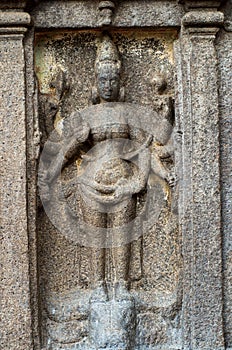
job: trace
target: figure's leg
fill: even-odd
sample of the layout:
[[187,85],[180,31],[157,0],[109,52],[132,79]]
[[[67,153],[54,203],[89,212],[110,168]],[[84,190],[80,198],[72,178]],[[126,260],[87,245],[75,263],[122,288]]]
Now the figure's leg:
[[123,294],[128,288],[128,283],[130,268],[131,244],[131,237],[133,226],[133,221],[136,216],[136,207],[137,201],[135,195],[131,199],[126,202],[126,205],[122,205],[121,209],[115,212],[108,215],[107,222],[107,226],[110,228],[114,228],[116,232],[121,237],[115,237],[116,240],[112,239],[115,243],[119,242],[120,245],[111,248],[111,255],[113,268],[112,275],[112,283],[117,284],[120,290],[119,294],[121,293]]
[[131,244],[131,250],[130,269],[130,277],[129,275],[130,282],[135,281],[139,281],[142,279],[143,271],[142,272],[143,266],[143,238],[141,237],[136,240],[134,240]]
[[102,228],[106,228],[106,214],[98,211],[88,206],[82,198],[80,201],[80,207],[83,221],[87,224],[86,230],[89,230],[88,234],[90,241],[90,247],[91,245],[95,246],[91,248],[91,264],[92,282],[94,289],[100,285],[104,283],[105,277],[105,255],[104,240]]
[[111,249],[111,254],[113,269],[112,274],[113,279],[113,283],[117,283],[125,285],[127,288],[129,274],[130,264],[131,244],[130,246],[130,243],[120,247],[115,247]]
[[97,249],[99,248],[91,248],[91,262],[92,276],[92,280],[93,288],[95,288],[100,285],[105,281],[105,249],[103,248]]

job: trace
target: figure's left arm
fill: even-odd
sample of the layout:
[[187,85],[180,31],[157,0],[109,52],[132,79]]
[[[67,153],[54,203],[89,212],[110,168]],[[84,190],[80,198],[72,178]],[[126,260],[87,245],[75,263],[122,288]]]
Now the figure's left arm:
[[[145,187],[147,182],[150,171],[153,171],[157,175],[168,183],[170,187],[174,187],[176,182],[176,178],[173,172],[168,171],[163,164],[161,160],[158,152],[150,152],[150,146],[153,140],[153,136],[146,131],[142,129],[138,128],[132,128],[130,133],[131,139],[140,144],[141,145],[138,152],[137,164],[139,169],[139,177],[137,181],[138,187],[143,188]],[[168,148],[164,146],[166,152],[168,152]]]
[[176,177],[174,173],[167,170],[163,164],[160,158],[159,153],[158,154],[155,152],[151,152],[151,170],[157,175],[168,183],[170,187],[174,187],[176,182]]
[[170,187],[175,187],[178,180],[178,178],[175,172],[176,171],[168,171],[165,167],[162,162],[162,159],[172,158],[175,154],[175,152],[179,147],[181,143],[182,137],[182,131],[174,127],[174,128],[170,137],[168,141],[165,145],[163,145],[156,143],[154,146],[154,152],[151,153],[151,167],[154,173],[159,176],[163,179],[166,180]]

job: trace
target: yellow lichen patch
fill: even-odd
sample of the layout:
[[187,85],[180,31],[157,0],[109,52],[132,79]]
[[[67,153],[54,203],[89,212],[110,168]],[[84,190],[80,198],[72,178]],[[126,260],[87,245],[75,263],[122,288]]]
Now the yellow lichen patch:
[[80,158],[76,160],[77,171],[77,175],[80,175],[81,174],[81,170],[82,158]]
[[51,93],[50,82],[55,72],[56,66],[57,64],[55,58],[52,51],[48,50],[45,49],[44,45],[44,41],[41,41],[35,48],[35,71],[38,81],[39,85],[39,89],[41,93]]
[[[160,52],[160,54],[159,58],[162,59],[166,57],[168,57],[169,60],[172,65],[173,63],[173,43],[177,37],[178,32],[175,30],[167,30],[167,28],[164,32],[164,30],[141,30],[137,31],[133,30],[121,30],[116,32],[121,33],[129,38],[139,41],[145,40],[148,39],[155,39],[159,40],[162,44],[164,48],[164,53]],[[153,51],[151,48],[151,52]]]
[[57,112],[56,117],[54,123],[54,127],[59,134],[60,135],[62,135],[63,125],[63,119],[64,119],[61,115],[59,110],[58,113]]

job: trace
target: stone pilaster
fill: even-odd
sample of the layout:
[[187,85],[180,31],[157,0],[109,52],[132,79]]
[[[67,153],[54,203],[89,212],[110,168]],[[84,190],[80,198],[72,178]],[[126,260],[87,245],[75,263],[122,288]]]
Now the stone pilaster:
[[0,152],[1,160],[0,208],[1,222],[1,247],[0,251],[1,297],[0,318],[1,340],[1,348],[5,350],[27,350],[32,349],[31,321],[29,277],[28,234],[27,211],[26,136],[25,75],[25,62],[23,42],[26,29],[30,22],[30,16],[22,10],[25,2],[18,0],[16,9],[9,8],[13,2],[2,1],[0,7],[0,64],[1,68],[0,85],[1,96],[0,111],[1,126],[0,131],[0,136],[2,144]]
[[224,315],[225,340],[227,349],[232,349],[232,187],[231,183],[232,165],[232,102],[232,81],[231,77],[232,65],[232,52],[231,48],[232,38],[232,1],[228,1],[223,3],[222,9],[225,16],[224,29],[221,30],[217,38],[216,45],[219,63],[218,65],[219,75],[219,104],[220,126],[220,152],[221,174],[221,188],[222,210],[223,252],[223,276]]
[[219,165],[219,129],[217,75],[217,58],[214,43],[215,37],[223,20],[223,14],[214,9],[215,1],[200,2],[196,1],[187,4],[190,11],[186,13],[182,20],[182,26],[180,38],[176,46],[176,58],[178,82],[177,87],[177,108],[180,127],[183,131],[182,146],[182,177],[180,181],[180,208],[183,243],[184,275],[183,292],[183,349],[194,350],[218,350],[224,349],[224,342],[222,312],[222,301],[221,224],[220,186]]

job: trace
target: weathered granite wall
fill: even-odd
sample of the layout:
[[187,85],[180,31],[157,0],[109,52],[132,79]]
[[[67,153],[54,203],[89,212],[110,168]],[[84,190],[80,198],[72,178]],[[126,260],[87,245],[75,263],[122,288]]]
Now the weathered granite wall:
[[[140,1],[44,0],[31,1],[3,0],[0,5],[0,75],[1,161],[0,209],[1,215],[1,244],[0,257],[1,269],[0,348],[7,350],[96,349],[219,350],[232,348],[232,281],[231,144],[232,119],[231,102],[231,51],[232,5],[231,0]],[[108,119],[128,118],[129,141],[136,135],[153,135],[147,142],[138,141],[140,152],[144,152],[143,160],[138,159],[139,166],[145,171],[148,151],[153,162],[153,172],[140,192],[132,192],[132,197],[137,201],[136,213],[141,213],[152,187],[153,195],[143,220],[151,217],[152,225],[128,230],[136,236],[120,250],[103,246],[104,250],[96,250],[80,241],[67,238],[61,228],[63,223],[72,229],[76,225],[75,214],[81,201],[68,189],[68,204],[73,213],[68,216],[58,187],[46,187],[44,175],[59,159],[59,152],[52,164],[44,157],[38,170],[40,156],[48,138],[52,149],[67,150],[61,136],[70,132],[65,123],[74,121],[68,116],[77,109],[82,117],[71,132],[75,134],[83,121],[91,124],[92,116],[108,115]],[[113,63],[122,69],[114,77],[126,88],[117,91],[113,107],[104,103],[96,87],[103,73],[96,64],[97,60],[111,62],[109,75],[114,73]],[[65,165],[60,166],[62,187],[71,181],[77,170],[82,171],[82,155],[90,151],[86,145],[81,152],[75,151]],[[57,227],[45,198],[51,188],[58,199],[55,216],[60,216],[61,226]],[[104,52],[100,60],[102,32],[106,32],[113,44],[109,43],[111,57]],[[95,263],[104,265],[105,276],[95,284]],[[113,276],[119,274],[126,262],[128,274],[115,282]],[[88,222],[96,223],[99,211],[89,211]],[[43,188],[42,203],[38,193],[38,173]],[[133,209],[126,209],[126,217],[133,214]],[[116,127],[113,123],[110,131],[111,139]],[[86,139],[88,147],[92,141],[92,136]],[[122,220],[121,213],[116,220]],[[101,133],[105,126],[101,124]]]
[[29,272],[28,237],[27,222],[27,170],[26,147],[26,112],[25,105],[26,95],[25,72],[25,58],[23,42],[26,28],[30,23],[30,17],[28,13],[14,11],[7,13],[1,11],[0,16],[1,27],[0,32],[1,80],[1,175],[1,288],[1,347],[10,349],[23,348],[28,349],[32,346],[31,327],[30,294],[29,281],[30,277]]
[[222,226],[223,248],[223,263],[224,285],[224,310],[225,336],[226,346],[231,349],[232,346],[232,273],[231,269],[232,253],[232,219],[231,221],[232,213],[232,188],[231,184],[232,164],[231,154],[232,140],[231,136],[232,132],[231,120],[232,120],[232,85],[231,75],[232,65],[231,50],[232,30],[231,26],[232,20],[231,1],[223,5],[222,10],[225,14],[225,27],[219,34],[217,40],[217,49],[219,65],[218,67],[219,79],[219,104],[220,126],[220,148],[221,170],[221,188],[222,210]]

